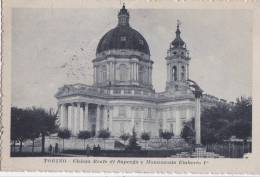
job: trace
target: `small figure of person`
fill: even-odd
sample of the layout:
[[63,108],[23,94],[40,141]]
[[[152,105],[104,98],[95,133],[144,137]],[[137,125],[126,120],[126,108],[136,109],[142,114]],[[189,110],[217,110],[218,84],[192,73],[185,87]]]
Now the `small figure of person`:
[[100,152],[101,150],[101,148],[99,144],[98,144],[97,148],[97,152]]
[[56,143],[54,149],[54,153],[57,154],[58,154],[59,150],[58,143]]
[[52,154],[52,150],[53,148],[51,144],[50,143],[48,150],[50,156]]
[[88,144],[87,143],[86,150],[86,155],[89,156],[91,152],[91,150]]
[[94,143],[93,150],[93,154],[95,155],[97,151],[97,148],[95,144]]

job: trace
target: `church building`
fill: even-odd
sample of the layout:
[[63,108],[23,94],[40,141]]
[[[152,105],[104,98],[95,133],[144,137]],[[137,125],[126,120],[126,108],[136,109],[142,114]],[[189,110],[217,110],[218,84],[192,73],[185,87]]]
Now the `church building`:
[[200,95],[195,93],[191,86],[191,81],[189,78],[189,64],[191,59],[185,43],[182,39],[179,24],[177,24],[176,35],[175,39],[171,41],[167,52],[164,57],[167,68],[167,78],[165,91],[161,92],[156,92],[153,87],[152,78],[153,62],[150,56],[150,51],[148,43],[142,35],[129,24],[130,16],[129,11],[123,5],[118,14],[118,24],[101,38],[96,49],[96,56],[93,60],[94,78],[94,85],[77,84],[65,85],[59,89],[55,96],[57,98],[59,107],[59,121],[61,128],[65,128],[71,130],[72,134],[76,136],[81,131],[87,130],[93,132],[96,136],[100,130],[105,130],[109,131],[112,137],[118,137],[125,133],[132,134],[133,128],[139,137],[144,132],[150,133],[151,137],[158,137],[160,131],[165,131],[172,132],[176,137],[180,136],[183,126],[185,122],[195,118],[197,143],[200,143]]

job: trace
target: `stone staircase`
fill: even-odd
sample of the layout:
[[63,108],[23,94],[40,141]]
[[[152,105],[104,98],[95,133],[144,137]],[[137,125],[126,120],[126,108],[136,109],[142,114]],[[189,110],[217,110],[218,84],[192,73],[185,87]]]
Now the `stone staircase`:
[[224,158],[224,156],[222,156],[213,152],[208,152],[207,153],[206,148],[202,147],[196,147],[194,152],[191,153],[187,152],[182,152],[172,156],[170,157],[183,158]]
[[[186,143],[184,139],[176,137],[171,139],[168,142],[165,140],[159,138],[151,139],[147,145],[147,149],[154,150],[161,150],[178,149],[188,148],[190,147],[189,144]],[[142,146],[143,149],[145,147],[145,143],[144,141],[140,141],[140,145]]]

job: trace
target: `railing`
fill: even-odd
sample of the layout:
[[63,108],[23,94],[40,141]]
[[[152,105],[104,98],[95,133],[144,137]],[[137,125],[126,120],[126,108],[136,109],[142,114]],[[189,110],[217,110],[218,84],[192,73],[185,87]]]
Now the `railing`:
[[179,99],[187,98],[187,96],[185,95],[175,95],[175,97],[169,97],[165,95],[166,93],[164,92],[160,93],[156,93],[152,91],[145,90],[140,88],[103,88],[81,84],[76,84],[72,85],[66,85],[59,89],[56,95],[55,95],[57,98],[62,97],[76,95],[85,95],[106,97],[113,96],[136,96],[144,98],[155,99],[161,99],[161,100],[174,98]]
[[139,56],[147,60],[151,59],[150,58],[150,56],[144,53],[137,51],[130,50],[132,51],[126,50],[108,50],[106,51],[105,51],[101,53],[97,54],[97,58],[101,58],[108,55],[127,55],[132,56],[134,55]]
[[243,157],[245,153],[250,153],[252,150],[251,143],[242,143],[238,144],[234,143],[226,143],[224,144],[210,144],[206,145],[206,150],[209,152],[213,152],[218,154],[222,156],[224,156],[228,158],[241,158]]

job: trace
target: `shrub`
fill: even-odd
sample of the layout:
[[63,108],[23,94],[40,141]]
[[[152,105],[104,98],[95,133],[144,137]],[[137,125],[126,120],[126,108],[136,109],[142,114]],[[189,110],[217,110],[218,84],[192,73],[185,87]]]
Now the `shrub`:
[[63,152],[64,150],[64,139],[69,139],[71,136],[71,131],[67,129],[62,129],[58,131],[58,137],[62,139],[63,139]]
[[85,143],[86,139],[88,139],[92,137],[91,135],[92,135],[90,131],[81,131],[78,133],[78,137],[79,139],[83,139],[84,141],[84,150],[85,148]]

